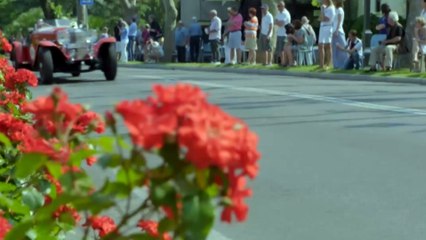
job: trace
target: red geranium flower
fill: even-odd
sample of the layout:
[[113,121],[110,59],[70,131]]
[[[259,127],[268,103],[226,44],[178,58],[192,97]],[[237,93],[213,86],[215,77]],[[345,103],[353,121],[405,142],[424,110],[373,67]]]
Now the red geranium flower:
[[11,224],[4,218],[2,217],[2,213],[0,213],[0,239],[4,239],[5,238],[7,234],[12,228]]
[[15,90],[17,87],[22,86],[26,86],[27,83],[29,86],[36,87],[38,83],[38,80],[34,73],[26,69],[20,69],[15,72],[11,72],[5,75],[5,87],[11,90]]
[[8,40],[2,36],[1,37],[1,46],[4,52],[8,53],[12,51],[12,46]]
[[32,113],[34,116],[36,128],[41,130],[46,131],[52,135],[61,134],[83,133],[85,134],[89,133],[92,129],[99,133],[103,132],[105,128],[105,124],[101,119],[99,115],[93,112],[87,111],[79,104],[74,104],[70,102],[66,93],[59,88],[55,88],[50,96],[45,97],[41,97],[31,102],[24,105],[23,110],[26,113]]
[[149,235],[152,237],[159,238],[157,239],[164,240],[170,240],[172,239],[170,235],[166,233],[163,233],[161,236],[160,233],[158,231],[158,223],[154,221],[146,220],[140,220],[137,226],[147,233]]
[[230,181],[230,187],[228,191],[228,196],[232,201],[231,205],[224,208],[221,215],[221,220],[230,223],[232,220],[232,214],[234,214],[239,222],[245,221],[247,217],[248,213],[248,207],[244,200],[245,198],[250,197],[252,193],[251,189],[246,188],[246,178],[242,176],[232,176],[231,174]]
[[87,222],[82,226],[89,226],[95,230],[99,230],[99,236],[101,237],[106,236],[106,235],[115,231],[117,227],[114,221],[114,220],[109,217],[105,216],[92,216],[87,219]]

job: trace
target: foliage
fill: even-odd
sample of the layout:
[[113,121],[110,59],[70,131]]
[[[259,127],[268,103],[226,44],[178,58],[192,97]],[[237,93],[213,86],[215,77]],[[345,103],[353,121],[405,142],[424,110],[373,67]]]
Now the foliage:
[[39,19],[43,18],[43,14],[40,8],[33,8],[21,14],[10,24],[6,26],[5,31],[9,33],[10,35],[14,35],[21,32],[21,33],[26,32],[29,28],[34,27],[34,26],[38,19]]
[[[107,112],[104,119],[80,105],[70,102],[66,93],[59,88],[55,88],[51,94],[31,101],[28,86],[37,86],[37,79],[33,73],[27,70],[14,70],[5,59],[0,59],[1,84],[0,89],[0,210],[0,239],[12,240],[25,239],[63,239],[66,233],[80,229],[84,239],[93,234],[99,239],[178,239],[205,240],[213,226],[217,207],[222,209],[221,220],[230,223],[235,215],[237,221],[246,221],[249,206],[243,201],[253,193],[246,185],[247,178],[253,179],[257,176],[259,155],[257,148],[257,137],[244,122],[229,115],[207,101],[206,95],[199,88],[184,84],[172,86],[153,86],[154,94],[146,99],[119,102],[113,112]],[[106,178],[101,187],[95,187],[92,175],[88,173],[88,167],[97,164],[106,173],[114,173],[111,177]],[[125,141],[118,116],[127,127],[130,143]],[[110,217],[105,213],[117,210],[120,216]],[[103,133],[107,128],[112,135],[92,136]],[[7,41],[2,40],[5,50],[10,51]]]
[[316,7],[320,7],[321,6],[321,2],[317,0],[312,0],[311,2],[312,6]]

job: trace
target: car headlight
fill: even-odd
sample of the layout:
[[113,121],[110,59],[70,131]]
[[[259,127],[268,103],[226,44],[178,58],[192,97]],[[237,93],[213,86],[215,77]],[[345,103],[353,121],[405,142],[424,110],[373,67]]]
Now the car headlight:
[[57,32],[57,42],[61,45],[66,45],[70,43],[70,35],[68,31],[69,30],[62,30]]

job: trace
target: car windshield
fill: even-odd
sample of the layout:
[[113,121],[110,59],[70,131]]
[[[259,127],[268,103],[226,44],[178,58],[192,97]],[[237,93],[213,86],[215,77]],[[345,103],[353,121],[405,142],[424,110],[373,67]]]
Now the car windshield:
[[70,27],[71,25],[71,21],[67,19],[57,19],[53,20],[47,20],[44,22],[51,26],[58,27]]

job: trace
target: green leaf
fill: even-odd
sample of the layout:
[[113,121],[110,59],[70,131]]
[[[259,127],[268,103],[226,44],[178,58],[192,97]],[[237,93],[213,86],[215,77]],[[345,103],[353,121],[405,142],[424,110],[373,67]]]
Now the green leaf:
[[115,202],[108,196],[102,195],[98,193],[87,197],[81,197],[78,199],[71,201],[71,202],[76,209],[80,211],[84,211],[86,210],[90,211],[93,215],[96,215],[100,213],[100,212],[110,208],[113,206],[115,206]]
[[90,144],[95,145],[96,148],[100,148],[98,149],[102,152],[109,153],[114,153],[115,147],[115,137],[111,136],[104,136],[93,139],[90,139],[89,142]]
[[115,168],[121,165],[121,155],[117,154],[104,154],[98,158],[98,164],[104,169],[111,168]]
[[134,148],[133,147],[131,154],[131,156],[130,160],[132,164],[133,165],[139,168],[141,167],[145,167],[146,165],[146,159],[143,153],[140,149]]
[[30,220],[28,221],[24,221],[14,226],[10,232],[6,235],[5,240],[23,240],[27,239],[26,236],[27,232],[32,228],[33,224],[34,223]]
[[160,239],[158,237],[154,237],[147,234],[133,234],[129,236],[121,236],[113,239],[118,240],[127,240],[131,239],[144,240],[156,240]]
[[152,201],[155,206],[160,206],[165,205],[172,206],[176,206],[176,191],[171,183],[168,182],[159,184],[153,182],[150,189],[150,194],[152,198]]
[[54,178],[58,179],[62,174],[62,165],[58,163],[54,162],[47,162],[46,164],[46,168],[47,166],[49,172]]
[[199,192],[199,195],[186,196],[183,200],[183,223],[185,227],[185,240],[202,240],[206,239],[210,232],[213,226],[214,221],[214,217],[215,210],[210,198],[205,192]]
[[23,179],[38,171],[45,163],[48,159],[47,156],[40,154],[24,154],[18,162],[17,162],[15,174],[17,178],[19,178]]
[[9,198],[2,194],[0,194],[0,206],[2,206],[2,208],[6,208],[10,211],[17,214],[28,215],[29,215],[30,211],[29,207],[23,204],[20,200],[14,199]]
[[39,209],[44,203],[44,196],[34,188],[32,187],[28,189],[27,189],[22,192],[22,199],[23,203],[29,207],[32,211]]
[[112,196],[115,196],[119,198],[128,198],[132,190],[128,185],[120,182],[111,182],[107,181],[101,190],[102,193]]
[[89,157],[93,156],[98,153],[96,150],[88,149],[84,149],[77,152],[72,153],[70,157],[71,164],[74,166],[81,166],[81,162]]
[[16,186],[15,185],[3,182],[0,182],[0,192],[2,192],[2,193],[14,191],[16,188]]
[[176,223],[174,221],[167,218],[164,218],[159,222],[158,231],[162,233],[169,232],[171,232],[175,230],[176,228]]
[[4,144],[6,148],[8,148],[12,147],[12,143],[11,142],[5,134],[1,133],[0,134],[0,143],[3,143]]
[[142,184],[143,176],[142,174],[132,169],[130,169],[120,168],[116,176],[116,181],[119,182],[129,185],[132,187],[141,185]]

